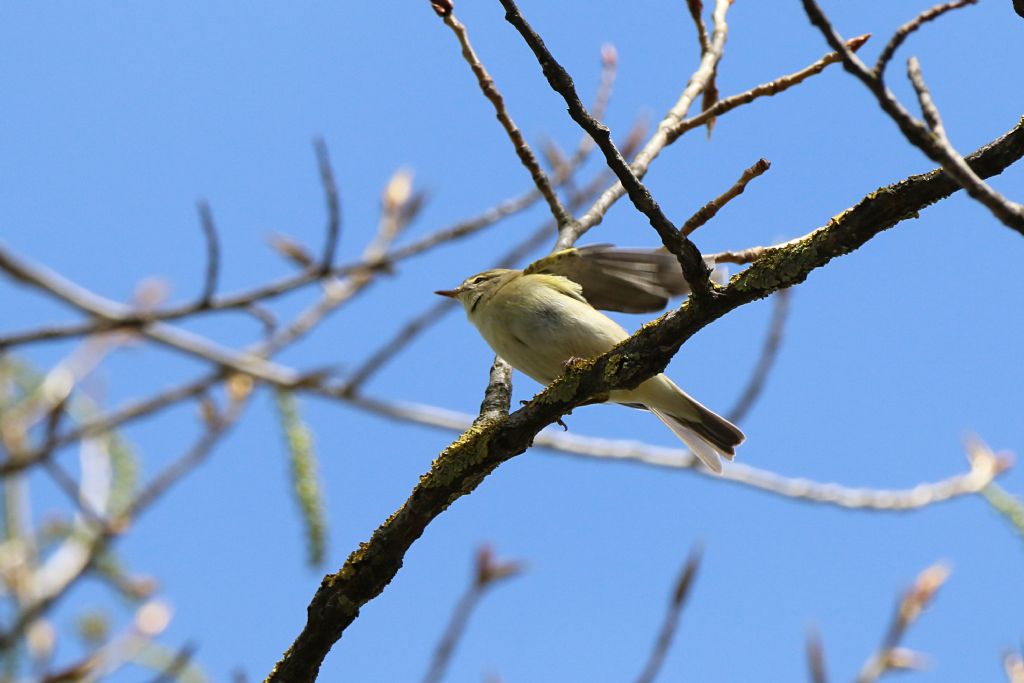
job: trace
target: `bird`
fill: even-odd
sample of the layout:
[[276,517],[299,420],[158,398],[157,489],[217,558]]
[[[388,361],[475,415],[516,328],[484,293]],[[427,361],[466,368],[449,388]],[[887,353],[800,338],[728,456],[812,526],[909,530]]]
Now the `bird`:
[[[675,256],[661,250],[630,249],[600,244],[558,250],[522,269],[492,269],[471,276],[454,289],[434,292],[460,301],[470,321],[493,351],[517,370],[545,386],[555,381],[572,359],[590,359],[598,357],[629,336],[624,328],[598,309],[632,313],[652,312],[664,308],[670,297],[690,292]],[[650,411],[674,433],[712,472],[722,472],[721,457],[732,461],[737,446],[746,438],[740,429],[684,392],[664,374],[658,374],[630,390],[611,390],[607,401]]]

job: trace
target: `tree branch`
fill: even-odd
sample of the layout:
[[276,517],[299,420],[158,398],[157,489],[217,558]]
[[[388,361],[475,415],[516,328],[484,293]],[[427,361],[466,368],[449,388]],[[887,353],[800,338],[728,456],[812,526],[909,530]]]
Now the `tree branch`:
[[[540,431],[574,408],[617,388],[632,388],[662,370],[683,343],[706,325],[738,307],[803,281],[810,273],[836,257],[853,251],[875,236],[960,188],[947,172],[938,170],[878,189],[849,210],[831,219],[827,225],[784,248],[768,249],[715,297],[697,307],[691,301],[643,328],[604,356],[578,364],[520,409],[503,418],[480,421],[445,449],[420,479],[405,502],[348,559],[338,572],[326,576],[308,606],[306,625],[266,679],[270,682],[313,681],[325,656],[366,603],[381,593],[402,566],[405,553],[433,520],[461,496],[471,493],[497,466],[528,449]],[[1024,155],[1024,120],[1008,133],[967,158],[977,174],[987,177],[997,174]]]
[[696,246],[678,230],[663,212],[650,192],[634,172],[613,141],[610,129],[591,115],[578,96],[572,78],[547,49],[540,37],[526,21],[513,0],[499,0],[506,11],[505,17],[519,32],[535,55],[550,86],[563,97],[567,105],[570,116],[592,137],[604,156],[609,167],[617,177],[636,208],[646,216],[668,250],[677,257],[694,299],[705,299],[711,294],[710,271]]

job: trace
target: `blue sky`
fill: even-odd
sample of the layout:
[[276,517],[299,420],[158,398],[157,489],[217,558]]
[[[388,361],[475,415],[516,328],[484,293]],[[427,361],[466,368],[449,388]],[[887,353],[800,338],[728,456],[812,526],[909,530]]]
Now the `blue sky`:
[[[345,214],[339,261],[356,259],[376,229],[381,189],[397,168],[411,168],[430,202],[403,240],[410,241],[528,189],[530,183],[461,58],[453,36],[423,3],[53,3],[5,3],[0,12],[0,236],[6,246],[112,298],[125,300],[144,277],[164,278],[178,301],[198,293],[206,264],[194,204],[202,196],[213,206],[224,253],[221,291],[235,291],[293,271],[264,244],[273,231],[319,246],[325,214],[310,140],[321,134],[331,150]],[[879,641],[897,593],[927,564],[947,559],[953,576],[906,643],[931,655],[934,666],[915,681],[1000,680],[1000,654],[1022,638],[1024,548],[1020,537],[978,497],[904,514],[854,512],[796,502],[680,472],[560,456],[535,449],[507,464],[430,526],[385,594],[367,606],[327,659],[320,680],[412,681],[421,675],[482,542],[527,565],[527,572],[486,597],[452,663],[451,681],[629,680],[638,673],[659,624],[675,574],[693,543],[705,542],[705,560],[662,681],[804,678],[803,636],[809,624],[819,624],[832,676],[850,678]],[[960,439],[974,431],[996,448],[1020,452],[1024,439],[1020,260],[1024,241],[959,194],[813,274],[795,290],[784,346],[763,398],[744,424],[742,462],[781,473],[856,486],[905,487],[965,470]],[[147,515],[117,549],[131,569],[158,577],[176,616],[164,642],[197,644],[197,661],[217,681],[240,669],[261,680],[303,625],[307,601],[322,578],[399,505],[453,434],[383,420],[348,406],[303,397],[302,415],[315,433],[331,537],[325,568],[309,570],[271,398],[263,393],[209,461]],[[719,120],[711,139],[694,130],[660,157],[646,180],[668,215],[682,221],[762,156],[773,168],[694,237],[704,252],[770,243],[807,233],[875,189],[933,165],[906,144],[860,84],[835,66],[797,89],[738,110]],[[621,63],[607,123],[621,133],[640,115],[653,122],[674,102],[696,64],[697,50],[684,2],[524,2],[521,9],[585,92],[593,92],[603,42],[616,45]],[[917,54],[954,144],[965,153],[1009,130],[1022,114],[1024,23],[1005,2],[989,1],[944,18],[911,38],[889,69],[892,88],[911,106],[913,94],[902,77],[906,57]],[[546,217],[540,205],[475,237],[410,261],[326,321],[316,334],[279,357],[293,367],[354,366],[443,289],[488,265]],[[366,390],[376,396],[475,411],[492,354],[460,315],[448,317],[372,380]],[[456,9],[528,140],[575,146],[580,134],[495,2],[462,2]],[[796,2],[737,1],[729,12],[729,40],[717,83],[725,96],[804,67],[828,51]],[[771,305],[765,301],[739,310],[688,341],[668,373],[709,407],[728,408],[755,363]],[[141,346],[111,357],[95,385],[111,406],[203,371],[200,363]],[[125,430],[150,475],[179,454],[197,428],[194,407],[184,406]],[[890,33],[928,3],[830,3],[825,7],[843,35],[876,34],[863,52],[872,61]],[[579,410],[568,420],[571,432],[674,446],[673,437],[650,416],[603,405]],[[73,317],[71,311],[0,281],[0,320],[5,331]],[[654,246],[658,237],[624,200],[583,241]],[[256,342],[260,330],[249,318],[227,315],[185,325],[229,345]],[[56,612],[55,625],[67,631],[79,610],[111,601],[102,588],[85,584]],[[25,353],[43,368],[74,348],[61,341]],[[992,183],[1020,201],[1024,167],[1019,164]],[[296,313],[316,297],[314,289],[276,303],[281,316]],[[39,516],[65,502],[39,477]],[[517,375],[516,398],[529,398],[538,387]],[[1012,470],[1002,483],[1024,494],[1024,475]]]

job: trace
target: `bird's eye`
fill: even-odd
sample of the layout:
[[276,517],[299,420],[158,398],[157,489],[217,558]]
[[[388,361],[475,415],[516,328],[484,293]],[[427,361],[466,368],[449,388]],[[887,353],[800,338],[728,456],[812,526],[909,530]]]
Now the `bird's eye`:
[[476,276],[471,280],[471,284],[478,284],[482,282],[486,279],[482,276]]

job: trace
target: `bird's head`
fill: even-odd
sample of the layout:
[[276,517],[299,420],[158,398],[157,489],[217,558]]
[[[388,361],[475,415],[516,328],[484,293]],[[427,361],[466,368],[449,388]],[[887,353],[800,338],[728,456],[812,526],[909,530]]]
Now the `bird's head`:
[[512,277],[516,275],[521,271],[505,269],[491,269],[468,278],[453,290],[441,290],[434,292],[439,295],[457,299],[463,304],[468,312],[473,312],[479,303],[504,284]]

